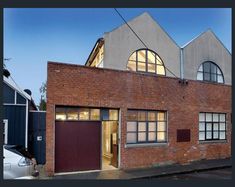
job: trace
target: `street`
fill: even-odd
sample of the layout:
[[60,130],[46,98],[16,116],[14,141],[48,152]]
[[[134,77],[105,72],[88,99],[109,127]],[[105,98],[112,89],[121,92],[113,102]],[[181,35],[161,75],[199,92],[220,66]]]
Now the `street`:
[[[161,179],[166,180],[164,179],[171,180],[178,180],[183,179],[187,180],[194,179],[232,179],[232,167],[229,168],[217,169],[205,171],[182,174],[173,175],[161,177],[153,177],[149,179]],[[147,179],[146,177],[145,179]]]

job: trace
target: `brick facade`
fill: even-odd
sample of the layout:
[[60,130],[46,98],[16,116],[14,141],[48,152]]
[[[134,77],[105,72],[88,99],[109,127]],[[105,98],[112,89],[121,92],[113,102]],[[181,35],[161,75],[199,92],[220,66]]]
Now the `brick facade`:
[[[195,160],[204,159],[223,158],[231,156],[231,86],[225,85],[208,83],[190,80],[188,81],[188,85],[179,84],[179,79],[159,76],[155,75],[149,75],[133,72],[95,68],[76,65],[48,62],[47,94],[46,140],[46,170],[50,176],[54,173],[55,122],[55,105],[87,106],[94,107],[108,107],[119,108],[121,112],[121,144],[120,149],[121,153],[120,168],[129,168],[150,166],[169,162],[184,163]],[[127,109],[143,109],[166,110],[168,114],[168,143],[164,145],[143,147],[125,148],[126,136],[126,117]],[[211,112],[226,113],[227,133],[227,140],[225,141],[206,143],[199,143],[198,138],[198,116],[199,112]],[[191,142],[176,142],[176,133],[177,129],[191,129]]]

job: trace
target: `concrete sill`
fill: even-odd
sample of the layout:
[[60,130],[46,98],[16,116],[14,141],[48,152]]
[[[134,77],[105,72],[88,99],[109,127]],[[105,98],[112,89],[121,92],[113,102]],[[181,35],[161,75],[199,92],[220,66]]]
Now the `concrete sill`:
[[214,140],[212,141],[199,141],[199,144],[210,144],[223,143],[228,143],[227,140]]
[[164,146],[168,146],[168,143],[143,143],[141,144],[125,144],[125,148],[130,148],[145,147],[157,147],[160,146],[158,147]]

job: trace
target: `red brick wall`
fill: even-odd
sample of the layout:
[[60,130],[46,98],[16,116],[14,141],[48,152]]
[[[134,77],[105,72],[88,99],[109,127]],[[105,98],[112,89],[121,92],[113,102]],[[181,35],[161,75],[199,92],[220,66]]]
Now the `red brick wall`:
[[[53,174],[54,170],[54,128],[54,111],[55,105],[89,106],[102,107],[112,107],[121,109],[121,168],[128,168],[149,166],[166,162],[176,162],[183,163],[194,160],[205,159],[222,158],[231,157],[231,86],[225,85],[212,84],[189,80],[187,85],[182,85],[178,83],[178,79],[173,78],[142,74],[133,72],[113,70],[94,68],[68,64],[63,64],[48,62],[48,68],[47,91],[47,98],[46,159],[46,167],[48,174]],[[167,110],[168,114],[168,144],[162,146],[158,146],[131,148],[125,148],[126,134],[126,112],[128,108],[139,109]],[[198,143],[198,116],[199,112],[222,112],[227,113],[227,142],[217,143]],[[176,142],[176,133],[177,129],[191,129],[191,142]]]

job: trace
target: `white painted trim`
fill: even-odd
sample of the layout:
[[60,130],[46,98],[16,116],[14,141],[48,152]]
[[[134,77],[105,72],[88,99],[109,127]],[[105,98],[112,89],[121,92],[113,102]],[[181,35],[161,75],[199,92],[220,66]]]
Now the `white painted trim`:
[[184,79],[184,61],[183,52],[183,48],[181,48],[180,51],[180,69],[181,73],[180,76],[181,74],[181,79]]
[[28,146],[28,100],[26,100],[26,120],[25,133],[25,148],[29,147]]
[[2,104],[5,106],[26,106],[26,104],[14,104],[8,103],[10,104],[7,103]]
[[5,136],[4,139],[4,144],[7,144],[8,142],[8,119],[3,119],[4,129],[5,133],[4,131]]
[[15,92],[14,96],[15,94],[14,99],[14,104],[17,104],[17,93],[15,89],[14,94]]
[[29,95],[24,91],[20,90],[20,88],[18,88],[18,87],[14,82],[9,80],[9,79],[4,76],[3,77],[3,82],[4,82],[10,87],[14,90],[16,91],[23,97],[27,100],[27,99],[30,100],[31,100],[31,96]]

